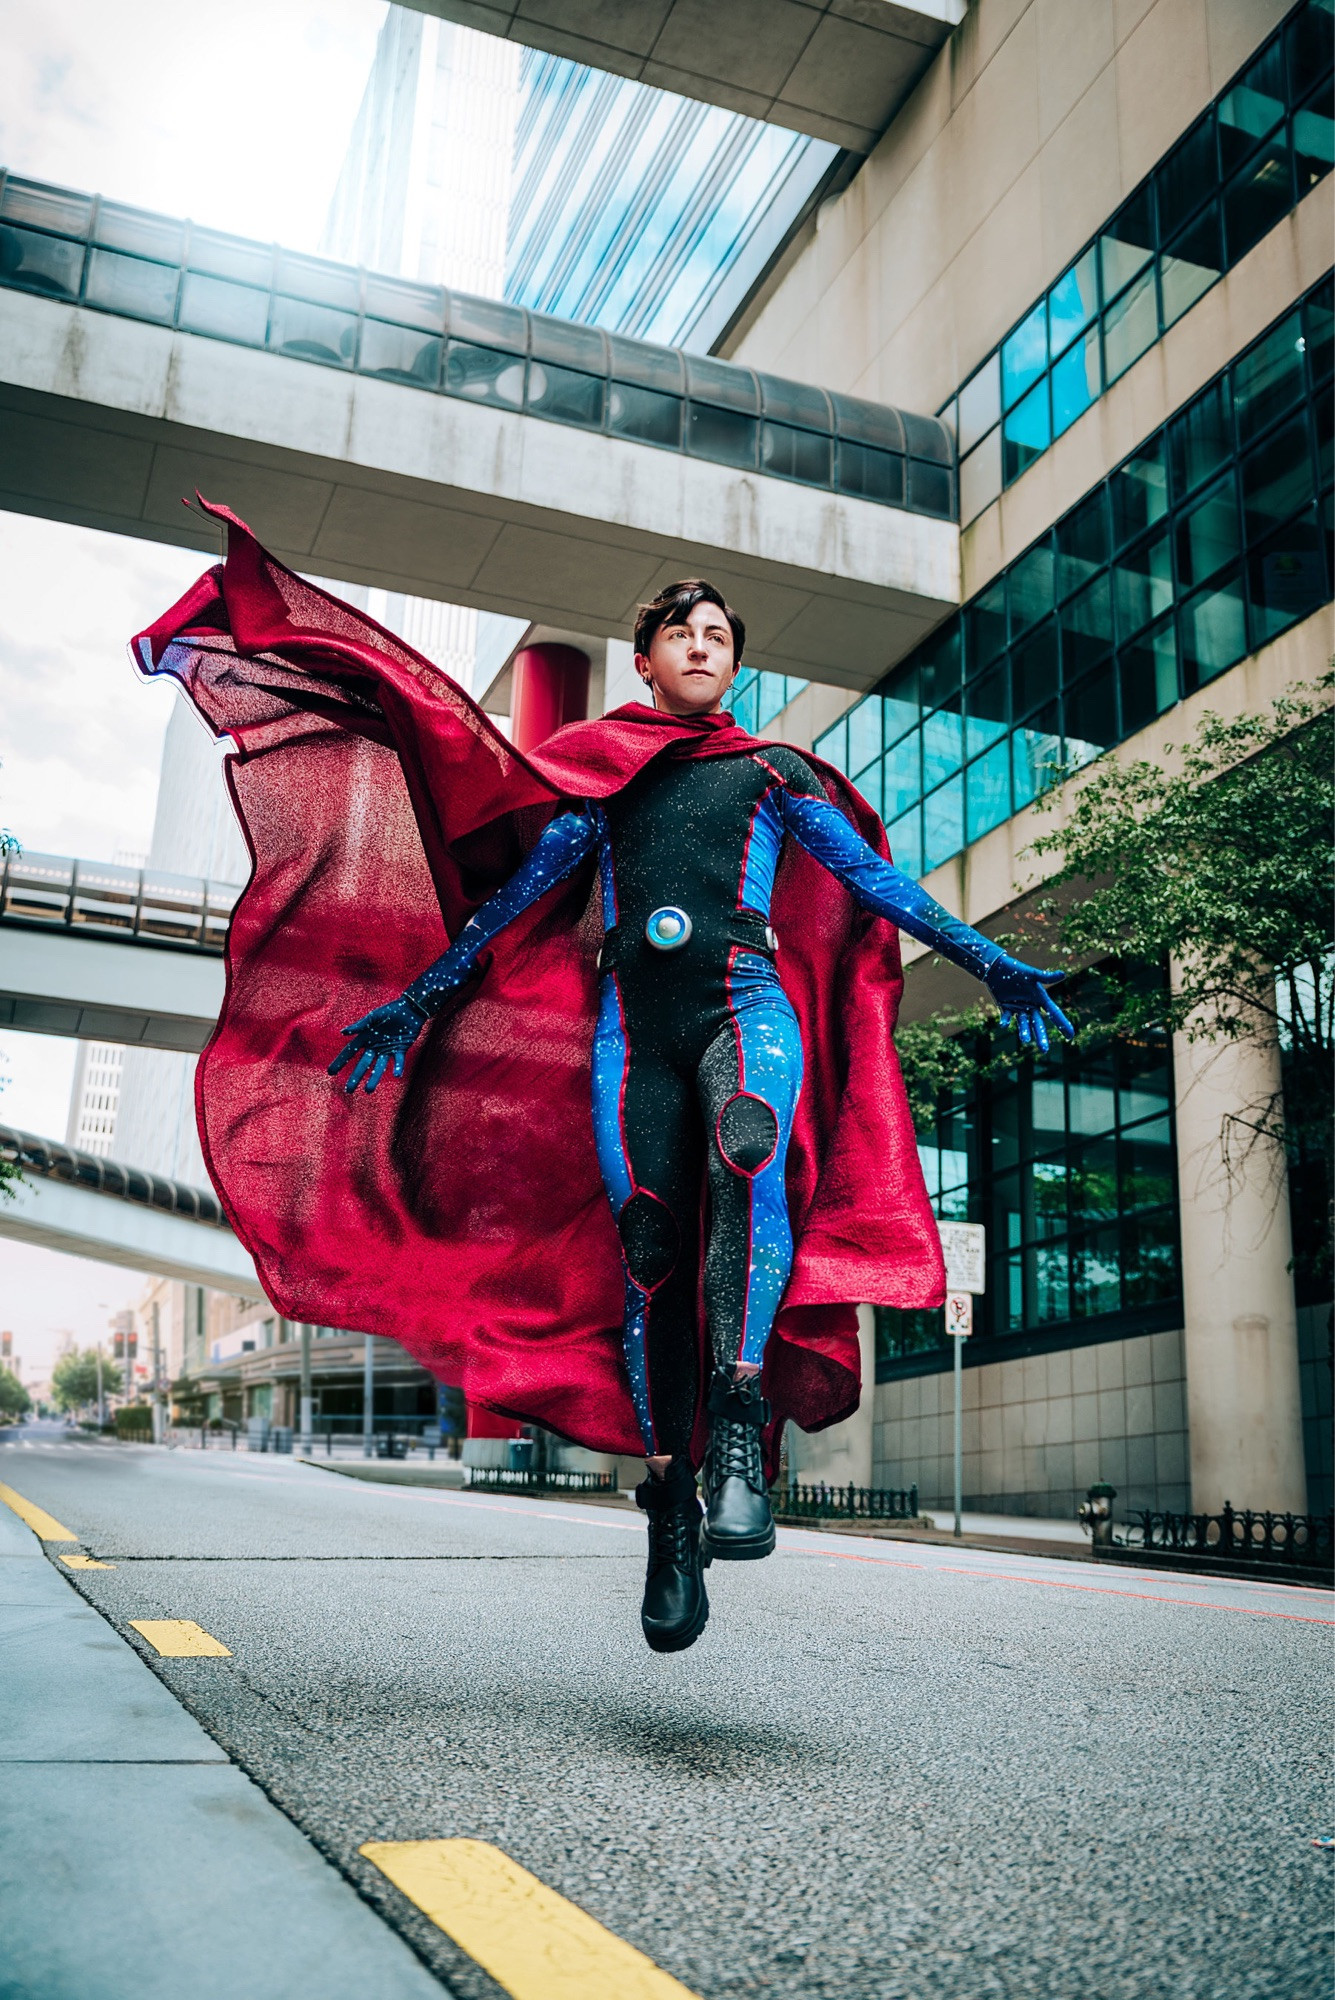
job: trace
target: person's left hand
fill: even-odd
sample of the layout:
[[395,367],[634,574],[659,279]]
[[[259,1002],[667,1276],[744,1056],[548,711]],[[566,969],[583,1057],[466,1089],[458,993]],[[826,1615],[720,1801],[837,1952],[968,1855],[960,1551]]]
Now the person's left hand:
[[985,983],[1001,1010],[1000,1025],[1004,1028],[1014,1023],[1021,1045],[1027,1047],[1036,1042],[1041,1052],[1048,1053],[1050,1046],[1045,1014],[1068,1041],[1075,1041],[1075,1030],[1069,1019],[1051,996],[1048,988],[1062,981],[1066,975],[1059,971],[1043,971],[1004,953],[987,971]]

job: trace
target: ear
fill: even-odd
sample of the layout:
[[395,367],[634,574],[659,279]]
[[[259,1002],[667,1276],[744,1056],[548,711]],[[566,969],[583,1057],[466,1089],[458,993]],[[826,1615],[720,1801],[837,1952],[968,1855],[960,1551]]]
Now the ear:
[[650,662],[646,654],[637,652],[634,656],[634,663],[635,669],[640,678],[647,683],[651,680],[651,673]]

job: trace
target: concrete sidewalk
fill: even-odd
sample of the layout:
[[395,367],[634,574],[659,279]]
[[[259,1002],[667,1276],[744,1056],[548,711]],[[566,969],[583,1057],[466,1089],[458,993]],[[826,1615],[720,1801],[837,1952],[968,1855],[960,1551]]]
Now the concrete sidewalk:
[[[60,1575],[32,1532],[0,1505],[0,1905],[5,1909],[1,1992],[9,2000],[222,2000],[367,2000],[438,2000],[443,1988],[307,1839],[229,1759],[122,1638]],[[231,1671],[230,1660],[203,1658],[186,1663],[200,1675]]]

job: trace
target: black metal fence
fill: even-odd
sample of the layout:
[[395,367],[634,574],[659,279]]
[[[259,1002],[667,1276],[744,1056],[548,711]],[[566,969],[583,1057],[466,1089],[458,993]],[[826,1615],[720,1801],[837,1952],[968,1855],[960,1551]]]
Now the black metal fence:
[[1202,1558],[1238,1566],[1275,1567],[1331,1573],[1333,1559],[1333,1518],[1235,1509],[1227,1502],[1220,1514],[1177,1514],[1144,1510],[1128,1515],[1128,1537],[1122,1548],[1148,1558],[1155,1556]]
[[792,1483],[784,1488],[775,1488],[770,1496],[776,1518],[788,1520],[831,1519],[848,1520],[901,1520],[914,1518],[918,1515],[919,1493],[916,1484],[907,1489],[877,1489]]
[[615,1493],[619,1490],[615,1472],[595,1472],[537,1468],[469,1467],[467,1483],[471,1490],[490,1490],[525,1494],[564,1493]]

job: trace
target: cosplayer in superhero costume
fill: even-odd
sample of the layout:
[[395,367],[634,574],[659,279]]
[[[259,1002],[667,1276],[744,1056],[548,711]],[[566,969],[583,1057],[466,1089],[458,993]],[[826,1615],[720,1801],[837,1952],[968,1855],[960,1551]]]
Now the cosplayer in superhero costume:
[[[568,1223],[587,1203],[589,1137],[622,1276],[617,1401],[628,1400],[649,1473],[636,1496],[650,1523],[643,1632],[659,1652],[690,1646],[709,1617],[703,1565],[768,1556],[775,1543],[765,1474],[786,1414],[815,1427],[850,1413],[848,1297],[935,1303],[942,1281],[888,1035],[900,977],[892,923],[983,980],[1025,1044],[1071,1026],[1046,989],[1061,976],[1025,965],[942,909],[889,862],[879,824],[850,786],[817,760],[747,736],[720,709],[742,656],[744,626],[716,590],[698,579],[670,587],[639,613],[635,664],[655,703],[566,728],[529,758],[497,756],[489,726],[455,686],[366,619],[292,576],[233,522],[227,561],[135,645],[142,667],[177,674],[209,723],[238,746],[228,775],[257,866],[232,928],[227,1005],[199,1073],[200,1129],[214,1179],[276,1302],[293,1316],[388,1331],[476,1399],[603,1447],[626,1442],[610,1411],[589,1409],[607,1383],[607,1327],[570,1326],[590,1288],[540,1281],[505,1249],[528,1206],[553,1253],[576,1256]],[[311,992],[298,948],[331,887],[353,946],[367,943],[359,925],[383,916],[384,867],[366,884],[335,818],[375,810],[346,760],[349,744],[379,746],[378,776],[397,764],[450,943],[400,993],[342,1030],[348,1044],[328,1067],[370,1093],[442,1024],[446,1046],[413,1054],[406,1097],[378,1161],[352,1125],[355,1159],[304,1154],[299,1169],[266,1156],[291,1152],[290,1103],[241,1102],[237,1070],[291,1059],[291,1016],[265,1053],[257,1029]],[[586,1090],[583,1136],[566,1128],[568,1187],[526,1204],[511,1186],[515,1149],[470,1199],[419,1201],[411,1182],[470,1104],[487,1120],[544,1113],[518,1074],[527,1056],[564,1076],[548,1112],[569,1128],[572,1061]],[[373,1327],[365,1256],[417,1257],[424,1241],[454,1249],[470,1301]],[[471,1039],[463,1026],[496,982],[508,942],[514,1002]],[[359,1209],[372,1241],[329,1243],[331,1211]],[[904,1270],[873,1288],[863,1234],[882,1266],[897,1236]],[[571,1000],[588,1033],[582,1049],[542,1015],[570,1018]],[[572,933],[583,932],[583,994],[569,991]],[[403,963],[404,939],[380,936],[370,960]],[[315,954],[332,974],[341,942],[324,931]],[[371,968],[363,952],[350,986],[365,992]],[[703,1454],[706,1509],[702,1522],[694,1467]],[[313,839],[276,823],[285,804]],[[384,1274],[388,1307],[404,1288]],[[590,1330],[602,1365],[589,1370]]]

